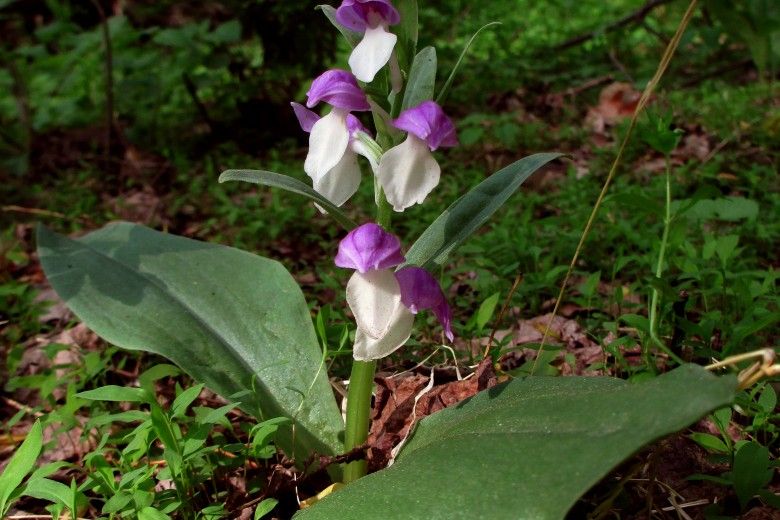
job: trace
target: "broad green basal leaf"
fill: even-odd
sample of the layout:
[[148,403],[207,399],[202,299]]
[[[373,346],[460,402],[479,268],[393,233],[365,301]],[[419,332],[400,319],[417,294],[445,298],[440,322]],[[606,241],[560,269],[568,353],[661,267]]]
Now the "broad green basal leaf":
[[513,381],[482,392],[471,399],[423,419],[391,467],[354,482],[297,515],[296,519],[385,520],[416,518],[435,519],[530,519],[561,520],[579,497],[617,465],[646,444],[683,428],[713,410],[731,403],[737,386],[734,376],[717,377],[697,366],[687,365],[652,380],[636,384],[605,377],[530,378]]
[[229,247],[197,241],[158,232],[139,225],[116,223],[74,241],[40,226],[37,233],[40,261],[53,288],[78,317],[107,341],[127,349],[150,351],[164,356],[216,392],[242,402],[241,407],[260,420],[280,416],[293,418],[295,433],[286,428],[277,440],[289,453],[294,439],[296,460],[303,461],[311,451],[330,454],[341,451],[342,420],[320,360],[322,356],[303,295],[291,275],[277,262]]
[[558,153],[539,153],[524,158],[496,172],[453,203],[425,230],[412,246],[406,256],[407,264],[420,266],[430,270],[445,263],[450,253],[495,213],[531,174],[551,161],[563,155]]

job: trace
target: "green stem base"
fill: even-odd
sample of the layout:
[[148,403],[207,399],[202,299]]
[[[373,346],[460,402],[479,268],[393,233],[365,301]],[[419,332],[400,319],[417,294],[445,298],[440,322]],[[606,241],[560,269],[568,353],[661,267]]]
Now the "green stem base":
[[[371,407],[371,400],[373,385],[373,379],[376,367],[376,361],[367,362],[355,360],[353,364],[350,379],[347,401],[345,440],[345,453],[364,444],[367,440]],[[349,483],[365,475],[367,471],[367,460],[353,461],[346,465],[344,473],[344,483]]]

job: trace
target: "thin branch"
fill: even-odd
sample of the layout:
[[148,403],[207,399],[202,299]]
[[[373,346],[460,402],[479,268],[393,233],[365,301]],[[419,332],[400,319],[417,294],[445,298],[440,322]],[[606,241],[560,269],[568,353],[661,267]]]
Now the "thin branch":
[[626,16],[600,29],[583,34],[565,41],[554,48],[554,51],[559,51],[574,47],[586,42],[602,34],[608,33],[634,23],[642,22],[655,8],[671,2],[671,0],[648,0],[642,7]]
[[210,116],[206,107],[198,95],[196,85],[188,74],[184,73],[182,76],[183,81],[187,91],[196,107],[202,119],[209,128],[209,131],[213,133],[215,129],[215,125],[214,122]]

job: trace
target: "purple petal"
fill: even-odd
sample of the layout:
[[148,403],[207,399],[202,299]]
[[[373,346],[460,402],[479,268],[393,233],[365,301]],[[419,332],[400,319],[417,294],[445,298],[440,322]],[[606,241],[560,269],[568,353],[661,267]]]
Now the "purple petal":
[[357,32],[363,32],[368,27],[375,27],[380,24],[387,25],[394,25],[400,23],[400,15],[389,0],[343,0],[336,12],[336,19],[342,25]]
[[[294,112],[303,131],[309,133],[316,122],[320,119],[319,115],[300,104],[296,102],[291,102]],[[349,117],[355,117],[353,116],[348,116],[348,128],[349,126]]]
[[402,303],[413,313],[428,309],[432,310],[442,325],[446,336],[451,342],[455,338],[451,328],[452,314],[445,297],[436,279],[424,269],[416,266],[409,266],[398,270],[395,275],[400,287]]
[[354,137],[356,132],[361,131],[366,134],[371,135],[364,125],[360,121],[358,118],[351,114],[349,114],[346,119],[347,127],[349,131],[350,137]]
[[458,144],[455,127],[450,119],[438,104],[433,101],[425,101],[414,107],[410,108],[402,112],[397,119],[392,122],[395,127],[408,132],[426,141],[431,151],[435,150],[439,147],[452,147]]
[[[314,125],[320,118],[318,114],[297,102],[291,102],[294,112],[303,131],[309,133]],[[346,119],[347,127],[351,137],[353,137],[356,132],[361,131],[369,135],[371,134],[356,116],[349,114]]]
[[391,268],[403,263],[405,259],[401,251],[399,239],[394,235],[385,231],[378,225],[374,223],[366,223],[354,229],[340,242],[338,252],[335,258],[335,264],[340,267],[355,269],[361,273],[365,273],[370,270],[386,269]]
[[365,111],[370,110],[370,106],[365,95],[358,85],[355,77],[349,72],[338,69],[333,69],[325,72],[314,80],[307,94],[308,99],[306,105],[310,109],[322,100],[334,107],[352,111]]

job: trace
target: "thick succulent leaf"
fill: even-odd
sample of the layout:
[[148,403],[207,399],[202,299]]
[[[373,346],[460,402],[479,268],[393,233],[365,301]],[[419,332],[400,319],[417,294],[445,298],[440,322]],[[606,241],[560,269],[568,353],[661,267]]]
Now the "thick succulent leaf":
[[445,264],[450,253],[494,214],[509,198],[530,175],[551,161],[563,155],[559,153],[539,153],[524,158],[496,172],[453,203],[425,230],[412,246],[406,256],[407,264],[420,266],[430,270]]
[[429,46],[422,49],[415,57],[413,62],[404,94],[402,105],[402,111],[415,106],[424,101],[433,99],[437,68],[437,58],[435,48]]
[[347,230],[352,229],[358,225],[353,221],[336,206],[309,186],[298,180],[289,176],[273,172],[261,170],[225,170],[218,179],[220,183],[228,181],[242,181],[272,187],[280,188],[290,192],[305,196],[317,204],[333,217],[335,221]]
[[709,412],[732,402],[737,385],[734,376],[717,377],[698,366],[688,365],[649,381],[635,384],[604,377],[527,378],[496,386],[455,407],[447,408],[422,420],[392,466],[354,482],[294,517],[303,520],[332,519],[351,520],[424,518],[429,519],[562,519],[577,499],[622,461],[648,443],[684,428]]
[[331,454],[341,451],[342,419],[320,360],[322,356],[304,297],[291,275],[278,262],[235,249],[162,233],[132,223],[114,223],[74,241],[40,226],[38,230],[39,256],[51,286],[80,319],[104,339],[123,348],[153,352],[167,357],[196,379],[226,397],[241,401],[243,409],[261,420],[281,416],[293,418],[295,432],[281,428],[277,442],[291,454],[294,442],[296,459],[302,461],[313,451]]

